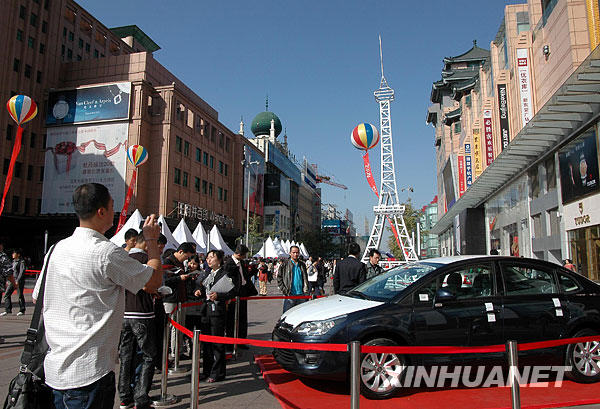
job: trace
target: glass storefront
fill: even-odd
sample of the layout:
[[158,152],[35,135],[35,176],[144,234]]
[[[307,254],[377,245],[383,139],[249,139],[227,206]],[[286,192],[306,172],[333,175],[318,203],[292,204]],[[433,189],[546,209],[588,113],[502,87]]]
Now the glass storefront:
[[578,272],[583,275],[595,281],[600,281],[599,275],[600,255],[600,225],[569,231],[568,234],[572,258]]

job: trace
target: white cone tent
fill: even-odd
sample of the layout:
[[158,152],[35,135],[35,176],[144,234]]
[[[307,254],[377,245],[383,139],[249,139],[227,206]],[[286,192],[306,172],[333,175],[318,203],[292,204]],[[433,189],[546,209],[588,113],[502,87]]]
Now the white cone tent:
[[216,249],[223,250],[226,256],[232,255],[234,253],[227,245],[224,241],[219,230],[215,224],[209,234],[210,249]]
[[175,239],[169,229],[165,219],[163,215],[160,215],[158,221],[161,225],[161,232],[167,239],[167,243],[165,246],[165,250],[170,249],[174,249],[176,250],[178,248],[179,244]]
[[282,243],[278,237],[276,237],[273,241],[273,243],[278,254],[283,254],[285,258],[286,256],[287,258],[288,254],[283,247]]
[[192,236],[195,240],[198,245],[197,250],[197,252],[202,253],[207,253],[207,249],[208,239],[207,234],[205,231],[201,222],[199,222],[196,228],[192,234]]
[[282,242],[282,246],[287,255],[288,253],[289,255],[290,247],[290,241],[288,240]]
[[264,247],[264,253],[266,258],[275,258],[280,257],[280,255],[273,243],[273,241],[270,236],[265,242]]
[[202,252],[199,245],[194,238],[189,228],[185,222],[184,218],[182,218],[173,233],[174,238],[178,243],[190,242],[196,245],[196,248],[198,253]]
[[265,256],[265,245],[263,242],[263,245],[259,251],[259,252],[254,255],[253,257],[258,258],[264,258]]
[[136,209],[122,227],[110,240],[112,242],[118,246],[122,246],[126,242],[124,237],[126,232],[131,228],[135,229],[139,232],[141,232],[140,225],[144,220],[143,216],[141,214],[138,209]]
[[303,243],[302,242],[299,246],[300,252],[303,257],[307,259],[309,258],[309,254],[306,249]]

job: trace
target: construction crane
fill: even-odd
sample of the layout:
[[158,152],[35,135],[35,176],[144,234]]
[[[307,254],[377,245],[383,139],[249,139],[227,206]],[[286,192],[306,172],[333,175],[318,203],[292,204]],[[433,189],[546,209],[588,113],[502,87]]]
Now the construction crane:
[[332,181],[330,176],[323,175],[318,172],[317,165],[315,164],[311,164],[311,166],[314,170],[315,172],[315,176],[317,183],[323,183],[336,187],[346,190],[349,189],[345,185]]

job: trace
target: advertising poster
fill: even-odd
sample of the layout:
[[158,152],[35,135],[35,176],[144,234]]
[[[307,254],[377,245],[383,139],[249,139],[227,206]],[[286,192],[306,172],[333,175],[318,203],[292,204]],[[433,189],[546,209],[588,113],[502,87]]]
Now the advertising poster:
[[473,176],[472,168],[471,149],[471,145],[469,144],[465,144],[464,147],[465,153],[464,157],[465,163],[465,176],[466,186],[467,188],[471,186],[473,180],[472,176]]
[[280,202],[280,192],[281,188],[280,183],[281,179],[279,174],[273,174],[269,173],[264,175],[265,187],[265,201],[268,205],[272,205],[276,204]]
[[459,194],[459,198],[460,196],[461,198],[465,191],[465,165],[464,156],[462,155],[458,155],[458,176]]
[[506,84],[500,84],[497,86],[498,90],[498,100],[499,114],[500,126],[501,146],[503,151],[507,147],[510,141],[509,129],[508,106],[507,92],[507,88]]
[[250,199],[249,203],[250,211],[257,215],[263,215],[264,205],[263,201],[264,193],[264,181],[265,165],[264,158],[257,152],[253,149],[245,146],[244,151],[246,163],[250,164],[248,168],[244,168],[243,209],[246,210],[248,202],[248,190],[250,194]]
[[483,170],[481,154],[482,150],[481,145],[481,140],[480,129],[476,128],[473,131],[473,150],[472,154],[474,163],[474,170],[475,178],[479,177]]
[[523,127],[529,122],[533,114],[533,110],[531,96],[531,87],[529,67],[528,49],[517,49],[517,62],[520,99]]
[[103,121],[128,119],[131,89],[131,82],[113,84],[57,91],[51,91],[49,95],[46,124],[50,126],[68,124]]
[[128,123],[114,123],[110,124],[86,125],[47,128],[47,148],[45,154],[45,165],[41,213],[74,213],[72,202],[72,194],[76,187],[84,183],[101,183],[108,188],[113,199],[115,212],[120,212],[122,208],[126,189],[126,157],[128,134]]
[[485,147],[486,165],[488,166],[492,163],[494,159],[492,125],[492,110],[484,110],[483,114],[484,130]]
[[596,132],[590,131],[567,146],[563,151],[559,152],[559,162],[562,200],[563,204],[573,201],[592,192],[598,191],[599,187],[598,158],[596,140]]

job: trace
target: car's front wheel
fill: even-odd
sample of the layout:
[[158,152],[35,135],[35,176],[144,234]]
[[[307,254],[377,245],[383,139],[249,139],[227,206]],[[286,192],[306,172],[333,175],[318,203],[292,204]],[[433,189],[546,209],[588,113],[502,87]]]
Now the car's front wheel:
[[[361,393],[366,397],[373,399],[381,399],[389,397],[395,394],[401,385],[401,377],[406,368],[407,364],[405,356],[399,354],[385,353],[367,353],[361,355],[360,371],[361,387]],[[364,345],[371,346],[396,346],[397,344],[392,340],[385,338],[377,338],[368,341]]]
[[[593,341],[574,344],[569,344],[566,351],[565,366],[572,368],[567,374],[568,377],[576,381],[584,383],[591,383],[600,381],[600,341]],[[598,332],[590,329],[582,329],[572,336],[575,338],[598,335]]]

